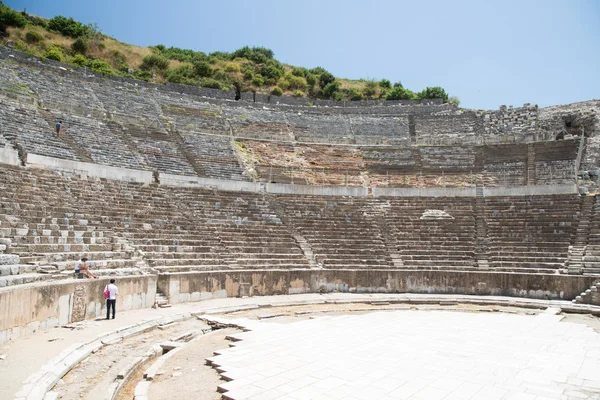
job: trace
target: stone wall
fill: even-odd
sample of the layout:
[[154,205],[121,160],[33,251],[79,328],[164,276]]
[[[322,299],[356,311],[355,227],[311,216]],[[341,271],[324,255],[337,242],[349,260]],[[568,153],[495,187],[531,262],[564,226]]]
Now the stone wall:
[[580,294],[582,289],[590,286],[594,281],[593,277],[557,275],[535,275],[519,273],[508,274],[489,272],[410,271],[382,270],[324,270],[320,271],[302,270],[287,271],[283,270],[247,271],[205,273],[201,272],[168,274],[159,276],[158,289],[165,294],[173,304],[223,297],[262,296],[287,294],[341,292],[360,293],[419,293],[489,295],[525,297],[529,298],[571,300]]
[[541,131],[549,138],[554,138],[562,136],[567,137],[570,135],[575,136],[580,136],[583,128],[586,139],[586,144],[581,162],[580,170],[592,171],[595,177],[600,176],[600,100],[590,100],[592,101],[581,102],[564,105],[558,105],[539,109],[539,126]]
[[504,135],[513,133],[517,133],[529,137],[531,141],[536,131],[538,116],[538,105],[525,104],[521,107],[513,108],[513,106],[500,106],[500,109],[495,111],[483,111],[477,112],[478,117],[483,119],[483,130],[485,134],[496,135]]
[[[109,278],[94,280],[72,280],[49,283],[21,285],[0,289],[0,344],[27,335],[36,331],[97,317],[105,316],[105,300],[103,296],[104,287],[109,283]],[[119,289],[116,307],[116,312],[151,307],[155,300],[157,276],[139,276],[137,277],[118,277],[116,284]]]

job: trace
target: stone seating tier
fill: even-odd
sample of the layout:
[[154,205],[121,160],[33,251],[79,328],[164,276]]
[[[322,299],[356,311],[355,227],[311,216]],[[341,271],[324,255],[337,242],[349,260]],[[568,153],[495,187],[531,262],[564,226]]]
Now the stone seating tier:
[[[339,269],[399,268],[410,269],[478,270],[478,258],[488,259],[490,270],[541,273],[558,270],[564,262],[574,235],[582,202],[578,195],[500,197],[484,198],[481,217],[475,207],[476,199],[459,197],[353,198],[221,192],[197,188],[170,188],[71,176],[40,170],[1,166],[0,179],[0,235],[11,239],[14,245],[9,251],[36,265],[51,264],[60,272],[69,268],[75,260],[87,255],[95,273],[118,274],[129,271],[150,272],[179,272],[201,270],[326,268]],[[484,251],[479,249],[476,226],[483,216],[488,234],[483,239]],[[591,224],[590,245],[595,227]]]
[[[286,143],[314,143],[363,145],[395,145],[403,148],[385,152],[392,155],[386,159],[354,158],[355,165],[346,166],[326,163],[329,176],[299,176],[293,179],[289,171],[272,171],[269,165],[257,165],[260,181],[292,182],[309,184],[364,185],[368,173],[372,186],[465,186],[465,182],[490,186],[536,183],[548,184],[572,182],[577,146],[545,143],[533,145],[535,160],[531,159],[529,168],[536,171],[530,183],[524,161],[514,159],[520,146],[507,146],[509,159],[480,156],[473,146],[433,146],[421,149],[420,156],[405,157],[408,144],[424,144],[430,139],[443,139],[467,135],[467,139],[482,134],[504,135],[501,125],[522,117],[509,110],[506,118],[497,115],[498,126],[490,131],[482,128],[483,121],[477,113],[461,111],[448,105],[429,104],[363,107],[293,107],[207,99],[140,82],[104,80],[60,70],[56,66],[33,63],[20,58],[0,61],[0,74],[6,81],[0,88],[0,114],[6,107],[10,112],[2,121],[2,136],[25,151],[59,158],[182,175],[250,181],[236,155],[232,136],[273,140]],[[436,172],[470,174],[473,170],[483,176],[474,181],[463,176],[440,180]],[[52,137],[54,123],[60,119],[65,120],[65,135],[60,140]],[[394,171],[423,176],[418,179],[397,175]],[[26,116],[19,119],[13,109],[20,109]],[[521,121],[518,125],[527,133],[530,129]],[[477,160],[495,160],[487,163]]]

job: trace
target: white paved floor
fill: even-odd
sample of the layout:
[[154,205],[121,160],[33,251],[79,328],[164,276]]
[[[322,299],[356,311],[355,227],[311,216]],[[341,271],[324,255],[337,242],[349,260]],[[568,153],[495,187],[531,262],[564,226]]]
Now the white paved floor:
[[368,399],[473,400],[516,399],[520,400],[573,399],[600,399],[600,335],[584,325],[560,322],[562,316],[547,314],[532,316],[493,313],[468,313],[437,311],[396,311],[392,312],[375,312],[363,315],[323,316],[291,323],[263,322],[244,320],[235,320],[253,331],[236,335],[244,340],[213,358],[233,380],[220,386],[228,390],[226,397],[234,399]]

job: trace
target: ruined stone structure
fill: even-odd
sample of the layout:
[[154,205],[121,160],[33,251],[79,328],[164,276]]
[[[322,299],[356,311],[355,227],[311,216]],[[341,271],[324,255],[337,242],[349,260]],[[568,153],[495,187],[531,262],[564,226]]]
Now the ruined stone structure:
[[[596,302],[594,286],[600,275],[600,200],[597,195],[581,196],[576,185],[576,175],[584,170],[593,179],[599,175],[599,101],[540,109],[536,106],[502,107],[497,111],[469,111],[436,101],[332,103],[249,95],[236,102],[228,93],[176,85],[155,85],[123,79],[105,78],[0,48],[0,311],[0,343],[42,327],[100,315],[103,282],[75,282],[70,271],[73,262],[85,255],[98,276],[123,276],[119,309],[149,307],[158,293],[174,303],[215,297],[338,291],[490,294]],[[57,139],[53,127],[57,120],[64,120],[65,131]],[[23,316],[11,314],[15,300],[22,303]]]

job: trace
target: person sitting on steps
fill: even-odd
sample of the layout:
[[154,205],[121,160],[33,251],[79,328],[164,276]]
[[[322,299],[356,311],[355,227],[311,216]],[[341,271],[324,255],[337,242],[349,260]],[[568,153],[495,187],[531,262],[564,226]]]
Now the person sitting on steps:
[[89,270],[89,266],[87,264],[88,258],[84,257],[79,261],[77,261],[74,265],[74,271],[76,275],[77,279],[83,279],[84,277],[98,279],[99,277],[95,275]]

